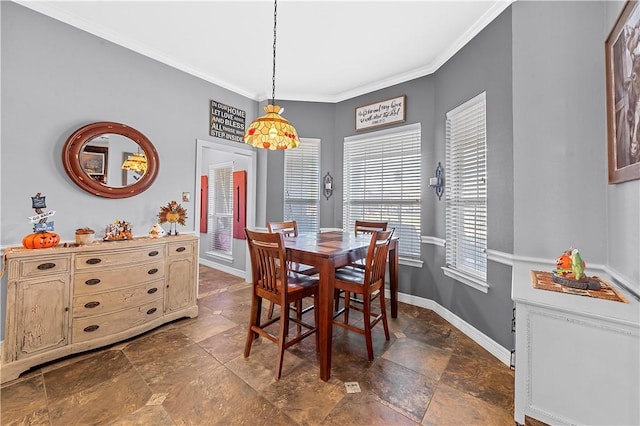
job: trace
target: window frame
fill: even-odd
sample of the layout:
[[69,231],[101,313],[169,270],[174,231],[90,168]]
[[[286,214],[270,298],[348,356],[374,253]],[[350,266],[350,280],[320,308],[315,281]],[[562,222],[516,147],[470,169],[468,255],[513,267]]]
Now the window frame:
[[446,113],[445,142],[445,154],[446,158],[445,173],[446,180],[445,191],[445,265],[442,269],[445,275],[483,292],[488,293],[487,270],[488,213],[487,152],[486,91],[478,95]]
[[[345,232],[353,232],[355,220],[388,221],[389,228],[395,228],[395,234],[399,239],[399,259],[402,264],[421,267],[422,197],[424,183],[422,179],[422,142],[421,123],[415,123],[344,138],[343,154],[343,228]],[[376,198],[376,185],[379,190]],[[405,195],[398,197],[404,191]]]
[[[321,161],[321,140],[314,138],[301,138],[299,146],[294,149],[288,149],[284,151],[284,186],[283,217],[284,221],[296,220],[299,233],[312,232],[319,232],[320,226],[320,213],[321,183],[320,179]],[[298,197],[290,197],[290,194],[295,192]],[[307,211],[303,216],[300,211]]]
[[[229,161],[209,165],[209,180],[208,208],[207,215],[208,227],[211,238],[210,244],[207,248],[207,254],[216,257],[226,260],[233,260],[233,183],[234,161]],[[229,181],[227,185],[228,189],[228,193],[226,197],[230,203],[230,207],[227,213],[216,213],[217,185],[216,170],[229,167],[230,171],[228,175]],[[215,241],[217,233],[215,232],[214,221],[217,217],[231,220],[228,236],[230,243],[229,250],[222,250],[215,247]]]

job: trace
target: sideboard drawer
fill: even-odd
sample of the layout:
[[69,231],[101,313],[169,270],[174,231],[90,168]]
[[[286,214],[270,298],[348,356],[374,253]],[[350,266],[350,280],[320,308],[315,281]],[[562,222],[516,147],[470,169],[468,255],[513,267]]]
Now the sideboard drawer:
[[48,256],[37,259],[27,259],[19,261],[19,275],[21,278],[25,278],[49,275],[56,273],[64,273],[70,271],[70,256]]
[[93,269],[112,266],[120,266],[156,260],[160,261],[164,260],[164,247],[160,245],[129,250],[125,250],[109,252],[82,253],[75,256],[75,269],[79,271],[82,270]]
[[132,286],[133,285],[157,280],[164,277],[164,272],[165,266],[164,262],[159,261],[140,265],[133,268],[122,268],[105,270],[85,271],[74,274],[74,296],[85,294],[108,291],[113,289]]
[[168,258],[181,257],[191,257],[193,252],[194,245],[189,242],[186,242],[177,244],[176,243],[168,244],[167,249],[168,247]]
[[124,310],[103,315],[74,319],[72,331],[72,343],[79,343],[111,335],[128,330],[135,327],[163,316],[163,299],[158,299],[142,305]]
[[118,311],[146,303],[156,299],[164,299],[164,280],[159,280],[147,284],[119,289],[102,293],[88,294],[74,297],[73,302],[73,317],[78,318]]

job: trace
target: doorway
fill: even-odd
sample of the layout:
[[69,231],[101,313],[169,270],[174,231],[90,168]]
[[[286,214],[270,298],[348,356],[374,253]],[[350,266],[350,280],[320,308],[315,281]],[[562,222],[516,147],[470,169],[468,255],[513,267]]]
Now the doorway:
[[[252,147],[220,139],[214,142],[197,139],[195,193],[194,222],[198,230],[201,218],[202,189],[201,176],[205,175],[214,158],[219,158],[223,156],[228,160],[232,161],[247,171],[246,212],[246,226],[251,229],[255,228],[256,206],[256,179],[257,161],[256,152]],[[243,278],[247,281],[251,281],[251,269],[250,258],[247,254],[246,240],[234,240],[231,259],[220,259],[207,254],[207,247],[203,247],[202,241],[207,239],[202,237],[199,252],[199,262],[205,265]]]

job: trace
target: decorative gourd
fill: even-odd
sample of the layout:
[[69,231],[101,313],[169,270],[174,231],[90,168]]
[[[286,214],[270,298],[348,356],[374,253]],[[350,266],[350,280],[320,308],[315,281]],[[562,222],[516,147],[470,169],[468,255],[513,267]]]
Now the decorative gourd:
[[567,271],[571,271],[572,267],[571,258],[571,253],[569,250],[568,252],[564,252],[557,260],[556,265],[557,271],[561,271],[562,272]]
[[22,243],[23,246],[28,249],[32,249],[47,248],[57,246],[60,240],[60,236],[56,233],[50,232],[38,232],[27,235],[23,238]]

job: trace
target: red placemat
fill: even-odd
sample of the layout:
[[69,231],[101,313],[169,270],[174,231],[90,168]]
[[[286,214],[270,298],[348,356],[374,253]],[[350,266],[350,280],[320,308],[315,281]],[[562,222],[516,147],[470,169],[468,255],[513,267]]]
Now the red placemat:
[[601,284],[601,289],[597,290],[586,290],[574,288],[555,283],[553,280],[552,273],[540,271],[531,271],[532,283],[533,288],[584,296],[626,303],[629,302],[614,287],[603,279],[595,276],[591,277],[596,280]]

